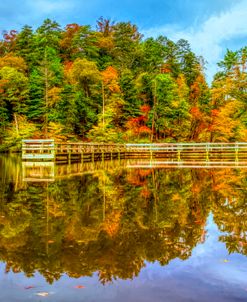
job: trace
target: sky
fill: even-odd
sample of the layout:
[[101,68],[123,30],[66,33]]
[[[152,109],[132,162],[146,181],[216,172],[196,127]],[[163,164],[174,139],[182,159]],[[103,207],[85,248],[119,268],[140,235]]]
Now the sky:
[[43,20],[47,18],[55,20],[62,26],[70,23],[87,24],[94,27],[98,18],[102,16],[110,19],[116,22],[121,21],[130,21],[138,26],[139,30],[146,38],[151,36],[156,37],[160,35],[166,36],[174,41],[176,41],[182,38],[188,40],[191,45],[192,50],[198,55],[203,56],[207,62],[206,69],[207,80],[211,81],[214,73],[218,71],[217,63],[223,58],[227,48],[232,50],[236,50],[247,45],[247,0],[121,0],[29,0],[0,0],[0,31],[14,29],[20,30],[25,25],[31,25],[34,29],[41,25]]

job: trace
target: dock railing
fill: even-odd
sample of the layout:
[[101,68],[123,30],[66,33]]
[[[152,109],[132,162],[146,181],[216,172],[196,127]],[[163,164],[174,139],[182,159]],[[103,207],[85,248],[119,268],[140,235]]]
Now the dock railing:
[[247,143],[242,142],[228,143],[165,143],[149,144],[145,143],[137,144],[120,144],[92,143],[56,142],[52,139],[46,139],[42,140],[23,140],[22,149],[22,156],[23,160],[53,160],[55,161],[66,157],[68,161],[72,158],[79,160],[86,154],[91,156],[91,159],[98,158],[112,158],[113,155],[119,157],[123,155],[127,158],[129,157],[148,156],[151,158],[167,158],[169,157],[179,162],[188,160],[203,161],[217,160],[219,158],[234,161],[242,160],[247,162]]
[[37,140],[22,140],[22,159],[25,160],[54,160],[54,161],[67,155],[68,160],[74,157],[77,159],[82,158],[86,154],[91,154],[91,158],[95,155],[102,155],[106,154],[110,155],[115,154],[122,154],[126,152],[126,147],[124,144],[94,143],[88,143],[66,142],[68,143],[60,142],[56,142],[52,139],[41,139]]
[[54,139],[45,139],[37,140],[31,139],[33,140],[23,140],[22,143],[22,159],[29,160],[54,160],[55,156],[55,143]]
[[247,161],[247,143],[243,142],[226,143],[221,142],[217,143],[169,143],[147,144],[126,144],[126,147],[129,152],[150,152],[151,158],[154,153],[176,155],[176,160],[179,161],[185,160],[188,158],[192,159],[201,157],[204,161],[210,161],[210,158],[215,158],[220,156],[229,159],[236,161],[240,159]]

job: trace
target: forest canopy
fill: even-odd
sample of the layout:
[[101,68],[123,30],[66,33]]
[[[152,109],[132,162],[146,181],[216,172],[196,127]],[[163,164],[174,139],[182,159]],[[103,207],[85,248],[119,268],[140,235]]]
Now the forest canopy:
[[196,142],[205,141],[212,142],[247,141],[247,83],[246,68],[247,46],[237,51],[226,50],[225,58],[218,64],[221,70],[214,77],[211,87],[207,84],[204,73],[205,65],[203,58],[197,56],[192,51],[188,41],[181,39],[175,42],[164,36],[156,38],[144,38],[136,26],[130,22],[119,22],[115,23],[108,19],[100,18],[96,23],[95,29],[88,25],[68,24],[64,29],[55,21],[47,19],[35,31],[29,26],[25,26],[18,32],[14,30],[4,32],[0,40],[0,143],[2,149],[18,148],[22,138],[54,138],[58,140],[117,142],[180,142],[189,141]]

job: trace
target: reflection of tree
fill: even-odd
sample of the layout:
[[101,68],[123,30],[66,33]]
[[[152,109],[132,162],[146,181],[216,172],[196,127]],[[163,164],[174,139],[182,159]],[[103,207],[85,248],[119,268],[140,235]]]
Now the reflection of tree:
[[220,238],[227,244],[228,249],[245,253],[245,241],[244,237],[246,216],[244,201],[245,191],[238,190],[244,186],[244,174],[234,170],[226,171],[229,176],[224,178],[224,171],[198,170],[126,170],[120,168],[107,171],[99,171],[95,173],[57,181],[53,183],[30,183],[16,187],[13,182],[5,180],[1,189],[2,199],[0,211],[0,259],[6,262],[6,271],[12,270],[15,272],[24,271],[28,277],[39,271],[51,283],[65,273],[72,277],[90,276],[97,271],[101,282],[105,283],[116,278],[132,278],[138,275],[146,261],[159,261],[160,265],[165,265],[175,258],[186,259],[190,256],[193,248],[205,239],[205,224],[209,212],[213,210],[216,222],[226,234]]
[[220,230],[226,234],[220,236],[220,241],[225,242],[229,253],[238,252],[247,255],[247,209],[246,196],[247,190],[246,175],[246,171],[229,170],[224,175],[222,171],[214,174],[213,190],[216,192],[213,207],[214,219]]
[[12,200],[13,191],[14,192],[25,187],[24,183],[22,182],[21,165],[21,160],[20,156],[14,156],[10,155],[8,156],[0,156],[0,201],[8,199],[8,200]]

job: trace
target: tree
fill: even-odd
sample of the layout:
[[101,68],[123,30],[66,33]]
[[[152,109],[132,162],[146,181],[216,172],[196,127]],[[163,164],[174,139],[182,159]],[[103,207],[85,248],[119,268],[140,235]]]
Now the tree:
[[218,65],[223,68],[222,72],[217,74],[214,79],[211,90],[212,94],[211,104],[213,108],[212,112],[217,112],[218,115],[212,114],[210,130],[212,130],[211,135],[211,139],[221,139],[226,141],[231,140],[246,140],[246,132],[247,118],[246,114],[247,94],[247,75],[245,70],[246,66],[246,47],[234,52],[227,50],[225,57]]
[[45,135],[47,135],[47,129],[48,121],[51,120],[55,121],[54,119],[56,115],[52,109],[56,103],[60,100],[60,96],[62,80],[63,79],[62,68],[59,57],[57,56],[56,51],[52,48],[46,47],[43,60],[39,62],[39,66],[34,69],[33,70],[30,77],[30,95],[29,108],[31,109],[28,114],[30,118],[35,120],[43,124]]
[[139,64],[139,60],[141,56],[141,52],[140,43],[142,36],[138,31],[137,27],[129,22],[118,22],[113,27],[113,37],[114,45],[113,54],[116,65],[122,69],[133,69],[137,68]]
[[189,87],[196,81],[196,79],[200,74],[201,64],[199,60],[196,56],[191,50],[189,43],[185,40],[184,39],[180,39],[176,44],[178,49],[177,50],[177,54],[180,65],[181,73],[185,76],[186,82]]
[[6,54],[6,55],[0,58],[0,69],[6,66],[14,68],[18,71],[24,73],[27,71],[27,66],[25,61],[22,57],[16,56],[10,53],[11,54]]
[[75,58],[86,58],[89,60],[97,60],[98,56],[98,49],[96,45],[97,41],[96,33],[91,30],[90,26],[80,26],[80,27],[73,37],[72,46],[76,49],[76,53]]
[[66,31],[63,31],[61,35],[61,39],[59,43],[59,45],[61,49],[61,55],[63,59],[65,62],[69,62],[72,61],[78,52],[79,50],[78,48],[73,41],[74,41],[75,37],[79,30],[80,30],[81,26],[75,23],[71,24],[66,25],[65,30]]
[[[102,106],[101,77],[100,71],[98,69],[95,62],[89,61],[85,58],[81,59],[77,58],[74,62],[68,69],[65,74],[67,83],[68,83],[67,89],[69,89],[69,93],[71,98],[66,101],[67,105],[69,101],[72,106],[69,112],[71,113],[70,117],[76,117],[75,122],[73,127],[76,127],[76,133],[80,135],[85,136],[86,132],[90,129],[97,119],[97,113],[102,111]],[[100,90],[98,89],[100,86]]]
[[121,96],[121,92],[119,84],[119,78],[117,70],[111,66],[101,72],[102,78],[102,111],[98,116],[98,125],[93,127],[93,128],[89,133],[89,137],[101,141],[118,141],[121,137],[121,128],[123,125],[121,119],[124,102]]
[[89,61],[86,59],[76,59],[69,73],[69,75],[73,83],[77,84],[84,92],[86,97],[90,97],[92,94],[93,89],[101,80],[100,72],[97,68],[96,63]]
[[[154,95],[155,99],[153,107],[151,113],[153,115],[154,127],[155,131],[156,139],[162,138],[173,139],[177,139],[181,136],[185,138],[187,131],[188,126],[187,121],[190,115],[189,112],[189,105],[186,98],[180,98],[178,86],[175,80],[168,74],[161,74],[156,76],[153,82],[154,86]],[[183,132],[180,131],[183,129]]]
[[16,30],[10,30],[9,32],[5,31],[3,33],[3,41],[1,41],[0,46],[0,55],[4,55],[10,52],[13,52],[15,49],[16,42],[17,32]]
[[37,46],[37,50],[41,56],[44,55],[46,47],[51,47],[57,50],[59,49],[59,42],[61,38],[61,29],[59,24],[55,21],[49,20],[51,19],[46,19],[41,26],[37,28],[35,38],[35,42]]
[[22,28],[22,29],[18,34],[16,38],[16,42],[15,51],[16,54],[24,59],[28,66],[30,71],[32,69],[37,61],[36,55],[37,56],[35,44],[35,36],[31,27],[27,25]]
[[123,100],[124,100],[123,115],[122,114],[123,124],[125,124],[129,119],[129,118],[138,116],[140,113],[140,107],[142,104],[140,96],[139,98],[137,80],[131,70],[126,69],[121,72],[119,82]]
[[165,64],[167,52],[166,44],[167,38],[161,36],[156,39],[152,38],[150,38],[146,39],[142,44],[143,54],[143,67],[147,73],[160,72],[161,68]]
[[[28,78],[22,73],[12,67],[5,66],[0,69],[0,85],[2,92],[0,95],[0,101],[3,105],[8,111],[9,121],[14,117],[16,125],[16,130],[18,134],[18,125],[17,114],[21,114],[25,113],[26,109],[26,105],[28,97]],[[6,110],[2,110],[2,115],[6,117]]]

